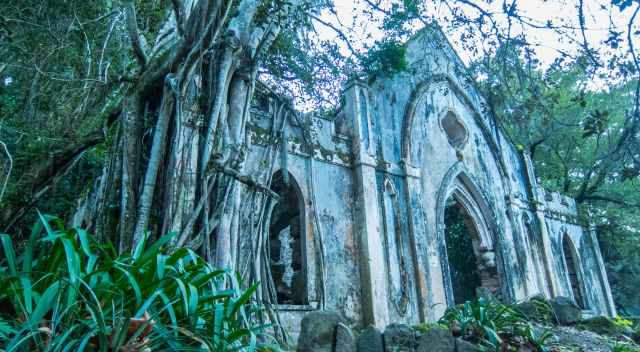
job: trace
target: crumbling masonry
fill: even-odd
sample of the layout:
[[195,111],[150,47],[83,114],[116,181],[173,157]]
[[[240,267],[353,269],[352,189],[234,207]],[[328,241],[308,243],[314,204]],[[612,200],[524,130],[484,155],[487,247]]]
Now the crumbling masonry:
[[[311,310],[334,310],[355,328],[373,324],[381,328],[392,322],[412,324],[439,319],[446,307],[484,291],[512,303],[535,295],[571,297],[588,314],[615,316],[615,309],[594,229],[579,222],[574,200],[560,194],[548,192],[538,186],[530,157],[516,148],[486,109],[483,99],[462,74],[463,64],[439,29],[424,29],[407,44],[407,71],[366,82],[352,80],[345,88],[342,107],[334,117],[292,113],[284,128],[286,151],[279,159],[271,188],[281,199],[272,212],[269,227],[269,247],[271,271],[283,323],[295,337],[301,318]],[[247,172],[259,172],[261,151],[269,141],[265,136],[277,98],[263,91],[254,99],[250,135],[251,144],[246,164]],[[456,227],[463,231],[451,234]]]

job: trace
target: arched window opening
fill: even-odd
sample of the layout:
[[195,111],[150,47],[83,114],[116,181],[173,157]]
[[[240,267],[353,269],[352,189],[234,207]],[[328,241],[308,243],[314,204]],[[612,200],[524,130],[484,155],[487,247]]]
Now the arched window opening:
[[444,213],[445,238],[449,270],[453,295],[454,304],[459,304],[476,298],[480,290],[487,290],[496,298],[501,299],[500,287],[495,260],[495,253],[481,246],[477,227],[466,208],[453,196],[447,200]]
[[292,304],[297,305],[306,304],[306,277],[303,226],[304,208],[302,195],[294,179],[290,174],[285,178],[282,171],[277,171],[272,178],[271,188],[280,197],[271,214],[269,230],[269,238],[270,268],[277,296],[277,304]]
[[441,125],[447,136],[449,142],[453,147],[457,149],[461,149],[466,143],[468,138],[468,134],[467,130],[464,125],[459,119],[453,112],[449,111],[441,120]]
[[586,307],[580,284],[579,267],[579,261],[572,244],[568,234],[565,233],[562,240],[563,252],[565,260],[565,264],[569,279],[570,286],[576,303],[580,308],[585,309]]

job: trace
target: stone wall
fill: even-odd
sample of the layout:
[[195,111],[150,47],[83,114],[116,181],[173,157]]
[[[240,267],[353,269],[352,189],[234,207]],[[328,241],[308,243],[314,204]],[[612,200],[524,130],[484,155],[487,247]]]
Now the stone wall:
[[436,320],[454,302],[445,241],[444,210],[447,201],[455,198],[469,216],[475,243],[474,255],[496,270],[500,296],[507,301],[518,301],[534,295],[574,297],[563,250],[563,241],[572,241],[580,291],[586,299],[585,309],[595,314],[614,315],[615,311],[595,234],[577,220],[577,211],[573,200],[562,195],[545,192],[537,183],[529,156],[517,150],[485,108],[484,100],[460,72],[465,69],[439,28],[427,28],[407,43],[408,70],[389,77],[378,77],[367,82],[352,80],[345,88],[343,105],[333,117],[290,110],[279,138],[273,141],[270,134],[275,95],[261,87],[252,110],[252,122],[248,129],[252,143],[246,162],[250,173],[267,172],[262,162],[265,145],[282,142],[284,152],[271,172],[286,169],[300,188],[304,229],[303,268],[306,275],[304,304],[278,307],[283,322],[295,340],[302,315],[310,311],[332,310],[339,313],[347,326],[361,328],[370,325],[381,327],[394,323],[414,324]]
[[436,326],[425,329],[417,329],[405,324],[390,324],[382,331],[371,325],[365,328],[356,335],[348,326],[341,321],[339,315],[329,312],[316,312],[305,316],[301,323],[302,329],[297,348],[297,352],[465,352],[480,351],[474,345],[460,338],[454,337],[449,329]]

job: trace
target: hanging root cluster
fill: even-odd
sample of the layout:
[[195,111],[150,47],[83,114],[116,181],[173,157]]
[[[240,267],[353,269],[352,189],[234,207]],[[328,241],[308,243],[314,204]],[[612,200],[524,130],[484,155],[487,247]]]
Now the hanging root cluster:
[[[267,246],[270,211],[278,198],[268,187],[280,146],[276,141],[281,138],[288,112],[283,103],[274,111],[270,139],[276,143],[264,149],[263,159],[267,166],[256,175],[248,175],[244,169],[247,144],[247,125],[251,119],[250,106],[261,56],[274,40],[287,17],[302,1],[286,2],[250,0],[231,1],[173,0],[173,5],[152,46],[148,46],[138,28],[134,3],[130,2],[126,9],[126,26],[138,65],[135,77],[124,92],[121,112],[108,137],[109,153],[102,175],[74,218],[75,224],[87,227],[103,239],[117,243],[120,251],[129,251],[148,234],[155,236],[176,231],[175,246],[187,246],[197,250],[217,267],[234,269],[250,280],[264,283],[257,297],[269,303],[275,303],[273,281],[270,277]],[[238,258],[239,251],[246,249],[252,254]]]

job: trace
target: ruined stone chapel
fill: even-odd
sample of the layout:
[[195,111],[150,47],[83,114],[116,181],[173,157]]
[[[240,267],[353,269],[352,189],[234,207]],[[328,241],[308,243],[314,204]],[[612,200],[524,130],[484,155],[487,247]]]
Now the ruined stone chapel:
[[[530,157],[514,145],[488,110],[477,90],[462,74],[465,67],[440,29],[427,27],[406,44],[407,70],[368,81],[352,80],[345,87],[341,107],[334,116],[300,112],[283,122],[283,152],[271,174],[271,190],[280,196],[271,213],[268,232],[269,261],[282,322],[294,336],[305,313],[315,310],[331,310],[339,313],[351,326],[362,327],[371,324],[381,327],[393,322],[412,324],[437,320],[447,307],[473,298],[480,292],[489,292],[505,302],[516,302],[535,295],[571,297],[585,314],[615,316],[615,308],[594,229],[578,220],[575,201],[567,196],[546,191],[538,185]],[[277,97],[263,90],[253,98],[246,169],[260,169],[261,158]]]

